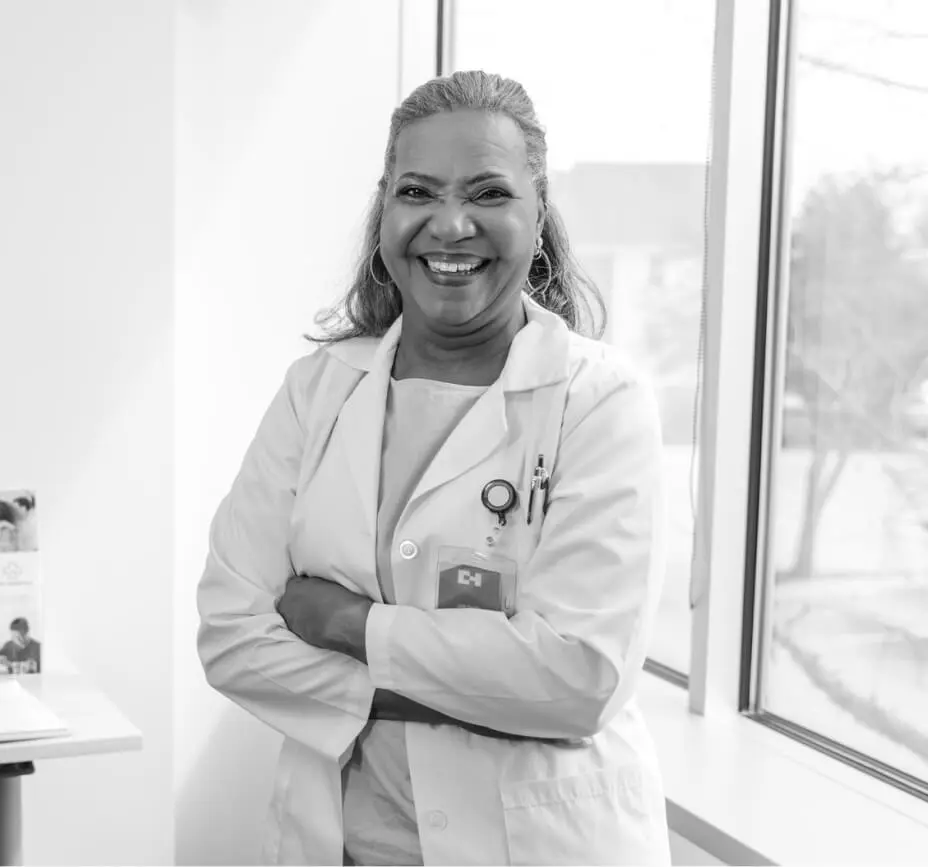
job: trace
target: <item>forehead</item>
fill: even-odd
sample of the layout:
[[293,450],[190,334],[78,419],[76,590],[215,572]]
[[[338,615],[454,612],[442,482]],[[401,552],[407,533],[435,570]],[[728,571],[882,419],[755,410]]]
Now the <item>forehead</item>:
[[394,172],[397,176],[410,170],[448,178],[471,175],[490,168],[507,171],[515,176],[529,173],[525,141],[521,129],[510,117],[502,114],[471,110],[454,110],[440,113],[414,122],[404,128],[397,139]]

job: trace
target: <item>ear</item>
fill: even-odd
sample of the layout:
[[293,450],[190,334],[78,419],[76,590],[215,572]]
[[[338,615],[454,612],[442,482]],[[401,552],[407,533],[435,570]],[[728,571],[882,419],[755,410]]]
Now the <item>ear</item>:
[[537,205],[537,211],[535,236],[540,238],[546,217],[547,209],[545,204],[539,195]]

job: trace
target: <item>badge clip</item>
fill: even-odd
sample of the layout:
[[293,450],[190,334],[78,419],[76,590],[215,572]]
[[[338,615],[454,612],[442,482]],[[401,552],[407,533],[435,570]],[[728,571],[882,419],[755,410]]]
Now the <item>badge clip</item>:
[[497,517],[497,522],[493,530],[493,535],[487,536],[487,546],[493,546],[502,528],[506,526],[508,513],[515,507],[518,498],[516,490],[510,482],[500,479],[495,479],[485,485],[482,492],[481,500],[485,508]]

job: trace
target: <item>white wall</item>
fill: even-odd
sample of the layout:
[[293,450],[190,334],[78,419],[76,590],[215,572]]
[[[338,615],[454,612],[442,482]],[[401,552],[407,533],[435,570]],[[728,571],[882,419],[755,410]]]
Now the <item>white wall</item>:
[[345,288],[366,205],[379,177],[389,118],[397,98],[399,5],[397,1],[275,0],[273,6],[253,0],[187,0],[177,5],[177,158],[176,407],[177,411],[175,663],[175,772],[177,859],[179,864],[255,863],[275,759],[276,736],[206,687],[195,653],[195,587],[206,557],[208,525],[217,504],[227,490],[263,412],[291,360],[311,348],[299,336],[313,328],[313,314]]
[[670,836],[671,862],[676,867],[711,867],[718,865],[723,865],[727,862],[722,861],[699,847],[686,838],[671,831]]
[[172,125],[172,8],[165,2],[6,0],[0,3],[0,350],[3,374],[0,410],[0,487],[36,486],[47,610],[46,666],[55,664],[56,647],[103,689],[144,733],[143,753],[44,762],[23,782],[27,863],[165,864],[173,858],[172,790],[172,666],[173,466]]

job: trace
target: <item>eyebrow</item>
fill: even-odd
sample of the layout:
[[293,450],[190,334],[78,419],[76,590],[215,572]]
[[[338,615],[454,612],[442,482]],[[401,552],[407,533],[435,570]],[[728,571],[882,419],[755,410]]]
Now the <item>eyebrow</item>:
[[[471,186],[489,180],[495,180],[510,181],[509,177],[501,173],[493,171],[484,171],[464,180],[464,186]],[[397,179],[397,183],[406,180],[415,180],[435,186],[439,186],[443,183],[441,179],[431,175],[423,173],[411,171],[403,174]]]

